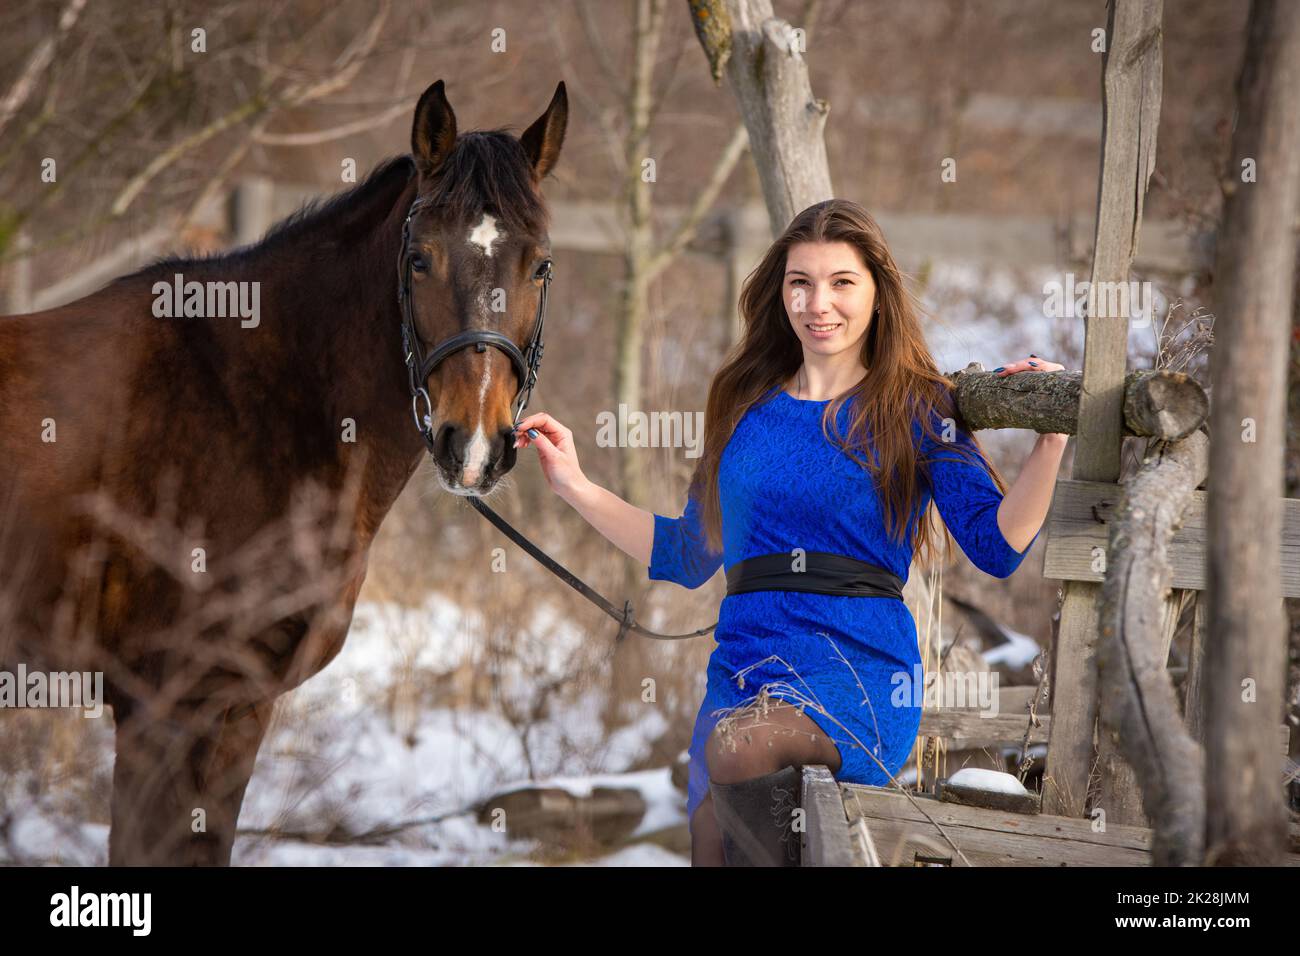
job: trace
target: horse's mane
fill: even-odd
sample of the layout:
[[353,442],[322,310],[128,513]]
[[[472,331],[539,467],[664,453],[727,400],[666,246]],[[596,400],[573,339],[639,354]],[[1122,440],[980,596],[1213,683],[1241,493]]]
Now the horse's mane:
[[[520,142],[505,129],[469,132],[460,136],[426,196],[452,222],[476,220],[484,211],[491,212],[506,230],[544,237],[550,225],[545,203],[531,185],[531,168]],[[163,255],[123,279],[164,274],[197,263],[219,267],[237,267],[279,247],[307,238],[317,243],[331,239],[341,240],[372,223],[358,221],[382,197],[388,197],[381,209],[386,213],[415,174],[414,157],[403,155],[384,159],[355,187],[334,195],[314,197],[271,227],[260,241],[237,248],[198,256]]]
[[427,197],[437,206],[443,207],[443,217],[455,222],[476,221],[485,211],[490,212],[507,231],[544,238],[549,228],[548,211],[544,202],[531,184],[532,169],[521,143],[505,129],[487,131],[471,131],[457,138],[455,147],[443,164]]

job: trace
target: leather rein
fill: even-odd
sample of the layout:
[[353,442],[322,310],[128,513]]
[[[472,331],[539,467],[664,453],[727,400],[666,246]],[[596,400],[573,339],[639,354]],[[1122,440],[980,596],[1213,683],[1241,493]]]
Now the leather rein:
[[[512,340],[499,332],[483,329],[468,329],[452,335],[427,353],[416,329],[411,282],[410,229],[412,217],[431,201],[418,197],[408,210],[402,229],[402,242],[398,263],[398,300],[402,318],[402,346],[412,404],[412,416],[429,453],[433,454],[435,442],[432,419],[432,405],[425,384],[440,363],[453,353],[472,346],[481,354],[490,346],[504,351],[512,362],[520,387],[512,406],[512,426],[517,426],[537,381],[544,347],[543,333],[549,285],[554,275],[553,263],[548,259],[541,276],[543,280],[532,335],[523,353]],[[476,495],[467,499],[476,510],[536,560],[620,625],[616,640],[620,640],[630,631],[658,640],[679,640],[708,635],[718,624],[684,634],[665,634],[650,630],[637,623],[631,602],[627,600],[621,610],[526,538]],[[419,414],[421,399],[424,405],[424,415]]]

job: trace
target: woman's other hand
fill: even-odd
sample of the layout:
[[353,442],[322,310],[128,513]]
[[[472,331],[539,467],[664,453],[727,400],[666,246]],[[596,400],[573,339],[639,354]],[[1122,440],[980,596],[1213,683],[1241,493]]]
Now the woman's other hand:
[[[1010,363],[993,370],[999,377],[1003,377],[1021,372],[1036,372],[1059,371],[1064,370],[1064,366],[1044,359],[1031,353],[1028,358]],[[1054,440],[1064,443],[1070,436],[1066,433],[1042,433]]]
[[544,476],[552,490],[567,501],[587,484],[588,480],[580,467],[571,430],[561,424],[546,413],[539,412],[521,419],[516,429],[516,448],[536,447]]

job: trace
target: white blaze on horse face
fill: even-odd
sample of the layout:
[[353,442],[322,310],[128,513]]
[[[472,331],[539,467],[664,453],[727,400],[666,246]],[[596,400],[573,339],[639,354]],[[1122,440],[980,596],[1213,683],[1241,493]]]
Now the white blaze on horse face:
[[[485,352],[482,356],[482,376],[480,382],[478,410],[479,422],[470,441],[466,446],[461,478],[462,487],[470,487],[476,485],[487,467],[491,446],[482,424],[487,393],[491,383],[491,361]],[[479,223],[468,234],[467,243],[481,250],[486,258],[492,258],[494,245],[505,238],[504,233],[496,227],[496,217],[485,212]],[[490,319],[490,283],[485,275],[476,297],[477,311],[484,321]]]
[[484,410],[487,392],[491,384],[491,350],[474,356],[482,361],[482,370],[478,398],[478,422],[472,437],[466,445],[460,483],[465,487],[472,487],[478,483],[487,464],[487,460],[490,453],[490,446],[483,428]]
[[471,244],[479,247],[487,257],[491,257],[493,243],[502,237],[495,224],[495,217],[485,213],[481,221],[470,232],[467,241]]
[[464,487],[471,487],[477,484],[487,461],[489,450],[489,442],[480,423],[466,448],[461,482]]

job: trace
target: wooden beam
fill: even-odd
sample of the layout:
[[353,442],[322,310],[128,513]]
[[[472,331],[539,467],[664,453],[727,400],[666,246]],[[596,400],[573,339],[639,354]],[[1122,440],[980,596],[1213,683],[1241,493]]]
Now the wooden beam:
[[[963,865],[934,824],[940,825],[973,866],[1151,866],[1151,830],[1107,821],[1103,831],[1095,832],[1093,820],[1043,814],[1031,815],[966,806],[940,801],[928,795],[910,795],[926,812],[915,808],[907,796],[895,790],[852,784],[841,784],[845,814],[851,825],[860,817],[865,819],[883,865],[915,866],[916,857]],[[1291,824],[1284,865],[1300,867],[1300,824]]]
[[[1090,482],[1062,479],[1057,482],[1048,519],[1047,542],[1044,557],[1044,577],[1057,580],[1101,583],[1105,578],[1106,556],[1109,546],[1109,524],[1113,522],[1123,486],[1107,482]],[[1207,495],[1205,491],[1194,491],[1181,526],[1175,533],[1169,547],[1173,588],[1204,591],[1207,581]],[[1300,499],[1281,499],[1282,512],[1280,556],[1282,571],[1282,592],[1284,597],[1300,597]]]
[[1028,729],[1030,745],[1047,743],[1051,720],[1050,715],[1039,714],[1039,726],[1031,727],[1027,714],[999,714],[995,716],[983,716],[978,712],[962,709],[943,709],[939,710],[923,710],[918,737],[937,737],[949,742],[950,749],[967,750],[1020,745]]
[[802,788],[800,805],[804,813],[804,828],[802,836],[801,866],[853,866],[848,822],[839,786],[826,766],[805,765],[802,772]]
[[[1050,736],[1051,714],[1039,712],[1038,717],[1039,726],[1030,727],[1027,714],[1020,715],[1005,713],[990,717],[969,709],[939,709],[923,711],[917,737],[938,737],[948,742],[951,750],[975,750],[998,747],[1020,746],[1028,729],[1030,745],[1047,743]],[[1289,752],[1290,728],[1285,724],[1279,724],[1277,730],[1278,747],[1285,758]]]
[[[1128,282],[1141,227],[1144,196],[1154,164],[1161,95],[1162,60],[1161,41],[1162,0],[1112,0],[1109,8],[1103,64],[1103,132],[1091,288],[1106,288],[1112,283]],[[1044,784],[1044,811],[1055,815],[1084,816],[1097,712],[1095,646],[1098,629],[1099,585],[1073,579],[1064,585],[1060,627],[1053,663],[1053,719]],[[1126,369],[1129,316],[1112,314],[1110,297],[1099,297],[1085,321],[1084,374],[1073,475],[1076,480],[1114,482],[1119,478],[1123,428],[1123,386]]]

